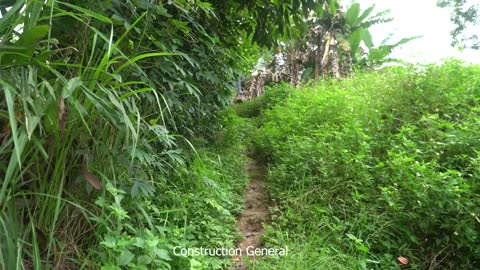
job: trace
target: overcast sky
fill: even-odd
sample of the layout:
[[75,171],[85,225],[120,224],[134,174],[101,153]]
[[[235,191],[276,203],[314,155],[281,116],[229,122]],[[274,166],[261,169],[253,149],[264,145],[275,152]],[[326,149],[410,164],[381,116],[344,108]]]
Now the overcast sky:
[[[467,50],[460,52],[456,49],[450,46],[452,40],[449,32],[454,28],[450,21],[450,10],[436,7],[436,0],[355,0],[360,4],[362,11],[374,4],[377,5],[373,13],[388,9],[391,10],[390,16],[394,18],[394,21],[389,23],[372,27],[371,31],[375,44],[378,45],[392,33],[392,43],[406,37],[422,35],[423,37],[401,46],[394,52],[393,56],[411,62],[429,63],[438,61],[445,58],[454,56],[469,62],[480,63],[480,50]],[[480,26],[476,29],[470,29],[480,34]],[[348,5],[349,0],[344,1]],[[475,2],[479,0],[471,0]]]

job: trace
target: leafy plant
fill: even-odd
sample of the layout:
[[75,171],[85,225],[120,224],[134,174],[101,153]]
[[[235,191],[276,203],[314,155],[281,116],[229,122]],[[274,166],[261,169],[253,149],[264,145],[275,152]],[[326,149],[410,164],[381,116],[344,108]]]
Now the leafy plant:
[[[203,176],[185,173],[186,169],[197,166],[201,159],[218,160],[219,156],[201,157],[191,141],[200,135],[207,141],[215,141],[217,135],[211,132],[222,123],[217,114],[231,99],[236,71],[244,67],[244,63],[236,52],[237,46],[216,21],[221,8],[215,9],[209,2],[174,1],[163,3],[144,1],[23,1],[3,1],[0,5],[0,93],[0,178],[0,269],[38,269],[45,268],[164,269],[189,267],[190,263],[220,267],[223,261],[208,258],[196,262],[190,258],[172,258],[171,245],[196,244],[202,230],[213,228],[218,232],[225,226],[231,231],[239,202],[232,190],[240,186],[227,175],[241,176],[240,147],[232,147],[229,158],[236,165],[220,179],[215,176],[220,173],[211,164],[198,174],[212,174],[209,183],[227,183],[213,197],[204,191],[202,201],[188,211],[185,198],[197,199],[189,188],[194,185],[205,190],[209,186],[197,185],[197,180]],[[203,213],[206,224],[185,223],[208,203],[215,208]],[[215,240],[201,239],[206,244],[232,242],[233,235],[221,233]],[[221,225],[211,217],[223,208]],[[243,33],[240,27],[234,29],[234,33]],[[222,11],[231,12],[231,5]],[[206,142],[198,140],[196,147]]]

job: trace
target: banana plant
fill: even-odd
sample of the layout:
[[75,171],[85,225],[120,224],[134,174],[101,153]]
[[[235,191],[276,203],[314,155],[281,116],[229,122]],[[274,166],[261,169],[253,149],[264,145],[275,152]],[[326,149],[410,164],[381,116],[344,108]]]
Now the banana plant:
[[339,40],[347,40],[349,47],[351,56],[355,62],[360,62],[362,57],[361,46],[362,41],[369,50],[374,47],[371,34],[369,30],[370,26],[381,23],[386,23],[392,21],[392,18],[385,17],[389,11],[383,11],[378,13],[371,17],[370,16],[376,6],[374,4],[361,13],[360,6],[357,2],[350,6],[345,14],[344,23],[344,35],[339,35]]
[[[407,43],[419,37],[417,36],[404,38],[395,43],[388,43],[389,38],[383,40],[379,46],[375,47],[369,29],[372,25],[387,23],[393,20],[391,18],[387,17],[389,10],[379,12],[372,16],[370,16],[376,5],[373,5],[362,12],[360,12],[360,6],[357,2],[350,6],[345,15],[345,28],[348,38],[344,36],[339,35],[340,42],[346,42],[347,46],[343,46],[350,50],[350,54],[355,63],[362,63],[368,66],[375,65],[398,60],[388,57],[392,52],[394,48]],[[368,53],[361,51],[361,42],[368,48]]]
[[[389,10],[382,11],[374,13],[375,5],[370,6],[366,9],[362,10],[359,3],[354,3],[343,11],[339,0],[326,0],[320,5],[307,17],[300,23],[293,19],[290,20],[293,25],[297,26],[296,38],[279,42],[279,51],[275,53],[275,58],[280,57],[283,64],[282,68],[272,67],[267,73],[252,72],[247,95],[250,98],[255,97],[263,92],[263,88],[266,84],[285,81],[297,86],[301,80],[334,78],[338,79],[353,73],[355,66],[368,67],[396,60],[388,57],[395,48],[418,37],[409,37],[392,44],[386,40],[378,46],[374,44],[370,30],[371,26],[391,22],[392,18],[388,17]],[[273,66],[272,62],[267,65]]]
[[339,78],[347,75],[353,72],[353,65],[371,65],[380,64],[391,59],[387,58],[394,48],[418,37],[405,38],[394,44],[390,44],[386,41],[380,45],[376,47],[373,41],[370,27],[374,25],[387,23],[394,20],[388,16],[389,10],[381,11],[374,14],[375,4],[364,10],[361,9],[360,4],[354,3],[344,11],[340,7],[339,0],[328,0],[322,7],[316,11],[315,16],[308,18],[310,29],[307,40],[307,51],[309,51],[310,61],[306,62],[304,79],[309,79],[309,74],[313,74],[314,79],[325,78],[331,76],[335,78]]

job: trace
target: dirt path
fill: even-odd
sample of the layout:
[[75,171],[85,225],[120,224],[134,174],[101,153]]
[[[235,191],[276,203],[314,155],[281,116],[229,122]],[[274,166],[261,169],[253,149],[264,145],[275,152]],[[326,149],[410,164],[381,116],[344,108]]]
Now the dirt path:
[[[246,269],[246,259],[247,249],[257,248],[262,246],[262,242],[261,237],[264,232],[263,223],[269,222],[268,203],[267,191],[265,189],[265,184],[266,170],[265,166],[255,159],[251,159],[248,164],[247,170],[250,178],[250,182],[245,191],[244,196],[244,209],[238,218],[237,226],[245,238],[237,244],[237,248],[241,249],[244,257],[233,257],[235,266],[230,269],[234,270],[242,270]],[[253,257],[247,257],[252,260],[256,259]]]

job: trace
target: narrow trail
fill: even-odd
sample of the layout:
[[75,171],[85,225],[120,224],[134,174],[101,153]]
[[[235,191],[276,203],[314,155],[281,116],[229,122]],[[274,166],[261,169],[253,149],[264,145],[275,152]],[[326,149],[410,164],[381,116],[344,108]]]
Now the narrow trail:
[[237,248],[242,251],[243,257],[237,256],[233,258],[234,266],[230,269],[235,270],[242,270],[246,269],[246,260],[255,260],[255,257],[246,257],[247,253],[247,249],[251,250],[262,247],[262,241],[261,236],[265,231],[263,225],[269,222],[268,202],[269,203],[265,187],[266,167],[256,159],[251,159],[247,166],[247,170],[250,180],[244,194],[244,209],[238,218],[237,227],[244,237],[244,239],[237,244]]

